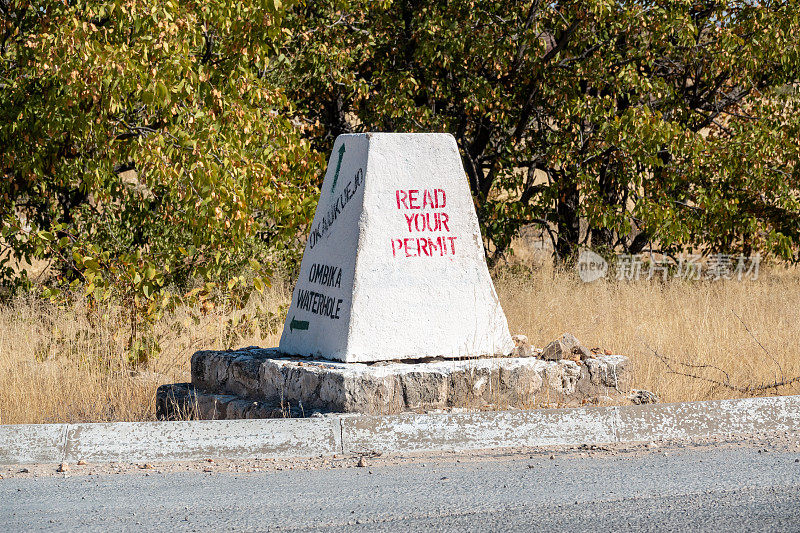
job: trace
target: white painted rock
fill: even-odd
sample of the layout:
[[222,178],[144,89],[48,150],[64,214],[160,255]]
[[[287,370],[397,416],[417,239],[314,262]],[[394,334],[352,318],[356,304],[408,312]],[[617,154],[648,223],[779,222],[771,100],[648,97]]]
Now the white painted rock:
[[479,225],[455,140],[450,134],[395,134],[371,133],[339,136],[335,142],[280,343],[280,351],[291,355],[314,356],[349,362],[363,362],[430,357],[461,357],[511,353],[514,344],[486,265]]

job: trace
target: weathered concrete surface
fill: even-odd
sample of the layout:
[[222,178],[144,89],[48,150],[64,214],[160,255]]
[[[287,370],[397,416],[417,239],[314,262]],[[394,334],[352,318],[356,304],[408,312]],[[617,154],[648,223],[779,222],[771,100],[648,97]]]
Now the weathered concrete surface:
[[384,453],[399,453],[440,450],[444,451],[517,446],[539,446],[563,444],[589,444],[705,438],[718,436],[731,437],[783,432],[800,433],[800,396],[777,397],[635,406],[469,413],[455,414],[406,414],[383,417],[371,416],[341,416],[343,448],[350,452],[378,451]]
[[31,424],[29,425],[0,425],[0,464],[25,463],[57,463],[63,461],[64,445],[68,426],[64,424]]
[[483,243],[473,201],[455,138],[447,133],[366,133],[339,136],[335,141],[280,342],[283,353],[353,362],[416,359],[423,357],[472,357],[486,355],[508,355],[514,347],[508,326],[486,264]]
[[[601,398],[618,395],[617,389],[626,373],[627,357],[602,354],[581,364],[571,361],[545,361],[532,357],[484,358],[409,363],[401,362],[372,364],[335,362],[287,357],[274,350],[248,348],[236,351],[199,351],[192,358],[192,385],[200,392],[224,396],[195,395],[192,399],[201,418],[232,418],[245,409],[245,417],[254,415],[253,402],[259,402],[259,413],[270,406],[277,411],[294,409],[375,414],[390,414],[413,410],[426,410],[456,407],[505,407],[528,408],[544,404],[576,406],[599,402]],[[170,393],[180,400],[185,392],[163,388],[160,395],[162,400]],[[163,412],[168,419],[174,410],[164,403]],[[232,400],[228,395],[252,402],[244,404]]]
[[407,414],[387,416],[343,415],[301,419],[45,425],[0,426],[0,464],[53,463],[83,459],[98,462],[203,459],[209,457],[247,458],[268,457],[297,457],[371,451],[398,453],[414,451],[460,450],[561,444],[576,445],[591,443],[648,441],[664,439],[749,436],[767,433],[800,433],[800,396],[620,407],[587,407],[575,409],[520,411],[494,411],[454,414]]
[[241,458],[248,457],[300,457],[335,453],[341,446],[339,425],[337,419],[317,418],[270,420],[245,420],[176,422],[157,422],[78,424],[70,425],[64,449],[64,460],[70,462],[81,460],[100,462],[162,460],[194,460],[215,457]]
[[504,447],[504,443],[514,442],[516,446],[542,446],[575,443],[597,444],[615,442],[614,421],[615,409],[596,407],[571,410],[561,409],[551,409],[531,411],[504,411],[475,413],[415,415],[411,414],[386,417],[372,416],[353,416],[341,418],[344,451],[352,453],[375,451],[385,452],[446,451]]
[[640,441],[661,439],[700,438],[721,435],[740,435],[757,432],[784,431],[794,427],[794,431],[800,431],[800,396],[783,396],[785,397],[755,398],[735,400],[630,406],[619,410],[617,422],[617,436],[620,441]]

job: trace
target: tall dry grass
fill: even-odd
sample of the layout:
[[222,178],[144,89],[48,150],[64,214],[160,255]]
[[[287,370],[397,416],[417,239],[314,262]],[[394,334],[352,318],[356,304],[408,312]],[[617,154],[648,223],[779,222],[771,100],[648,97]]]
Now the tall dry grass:
[[[641,282],[621,283],[606,280],[584,285],[573,273],[558,273],[541,265],[533,270],[499,271],[495,282],[513,333],[524,333],[539,348],[568,330],[590,347],[598,346],[631,356],[633,367],[632,386],[657,392],[664,402],[734,397],[738,393],[704,380],[669,374],[650,349],[685,363],[713,365],[727,372],[731,382],[746,386],[800,374],[800,271],[776,268],[762,272],[760,280],[747,282]],[[64,308],[35,300],[21,300],[0,308],[0,424],[154,419],[154,395],[159,384],[188,381],[190,355],[200,348],[219,349],[252,345],[277,346],[283,319],[281,308],[289,302],[289,285],[278,282],[271,290],[252,299],[244,309],[234,310],[223,304],[211,309],[180,308],[154,325],[152,336],[160,343],[161,353],[143,367],[134,369],[129,363],[128,330],[124,310],[114,306],[89,312],[78,304]],[[690,371],[714,379],[725,377],[720,371],[707,368]],[[800,393],[800,387],[782,387],[781,394]]]
[[280,305],[288,302],[290,294],[285,283],[280,282],[251,299],[243,309],[235,309],[222,303],[213,307],[197,308],[182,307],[161,319],[143,339],[160,344],[160,353],[142,365],[131,365],[130,327],[126,310],[114,305],[89,311],[81,304],[62,307],[38,300],[19,300],[0,308],[0,424],[94,421],[130,421],[155,419],[155,391],[160,384],[190,381],[190,356],[198,349],[223,349],[253,345],[277,345],[283,320]]
[[[714,281],[690,282],[673,280],[663,283],[656,281],[621,282],[605,280],[584,284],[572,273],[560,273],[544,268],[529,275],[501,275],[497,281],[498,291],[512,331],[526,333],[534,346],[542,346],[564,332],[570,332],[589,347],[599,347],[630,356],[633,366],[632,383],[634,387],[654,391],[666,402],[732,398],[743,394],[712,381],[726,382],[742,388],[756,387],[800,375],[800,273],[797,269],[775,268],[763,270],[757,281]],[[800,394],[800,382],[791,386],[765,390],[761,394]],[[670,372],[661,358],[669,358],[674,371],[698,377],[689,377]]]

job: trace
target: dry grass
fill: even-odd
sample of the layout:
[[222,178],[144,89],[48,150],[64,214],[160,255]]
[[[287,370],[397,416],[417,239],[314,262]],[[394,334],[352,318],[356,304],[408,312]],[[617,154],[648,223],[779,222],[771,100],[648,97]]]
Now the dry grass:
[[[159,384],[190,381],[189,366],[191,354],[198,349],[220,349],[253,345],[276,345],[283,320],[279,306],[289,300],[286,284],[280,283],[251,300],[243,310],[232,310],[224,305],[205,310],[180,308],[156,324],[147,338],[156,340],[160,346],[160,354],[144,365],[134,368],[129,362],[129,325],[122,308],[112,307],[89,313],[80,305],[63,308],[45,302],[21,300],[0,308],[0,424],[92,421],[155,420],[155,393]],[[246,318],[235,323],[237,316]]]
[[[755,282],[657,283],[621,283],[602,281],[584,285],[571,274],[558,274],[545,267],[530,271],[497,274],[497,287],[513,333],[526,333],[534,345],[540,347],[568,330],[590,347],[598,346],[631,356],[634,364],[633,386],[657,392],[664,401],[702,400],[737,396],[733,391],[696,379],[669,374],[648,347],[685,362],[712,364],[727,371],[732,382],[747,385],[774,381],[782,372],[788,376],[800,376],[800,271],[773,268]],[[61,308],[38,301],[18,301],[0,309],[0,423],[35,423],[73,421],[145,420],[154,419],[154,395],[158,384],[189,381],[189,358],[196,349],[276,345],[282,325],[281,305],[286,305],[290,293],[285,283],[252,300],[244,310],[233,311],[222,306],[203,312],[183,307],[154,326],[152,337],[159,341],[162,353],[143,368],[133,372],[128,362],[127,325],[118,307],[90,313],[80,306]],[[721,376],[718,370],[697,370],[713,379]],[[781,394],[800,393],[800,387],[783,387]],[[246,315],[246,319],[235,325],[233,318]],[[752,336],[734,313],[738,314],[752,332]],[[755,341],[753,335],[764,345],[770,356]]]
[[[526,333],[534,346],[542,346],[564,332],[571,332],[588,347],[600,347],[630,356],[634,365],[633,386],[655,392],[666,402],[732,398],[743,394],[706,381],[670,373],[653,351],[677,361],[676,370],[720,381],[727,380],[724,372],[711,368],[691,368],[685,365],[712,365],[728,373],[730,383],[743,387],[756,386],[800,375],[800,272],[796,269],[775,268],[762,272],[758,281],[656,282],[632,282],[600,281],[585,285],[572,274],[556,273],[549,269],[541,269],[528,276],[502,274],[497,281],[498,291],[512,331]],[[800,394],[800,384],[778,389],[779,394]]]

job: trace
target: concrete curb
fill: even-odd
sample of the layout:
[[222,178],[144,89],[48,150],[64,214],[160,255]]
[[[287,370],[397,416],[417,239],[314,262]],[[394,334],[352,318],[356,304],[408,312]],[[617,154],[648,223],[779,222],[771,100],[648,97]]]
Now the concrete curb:
[[684,438],[748,435],[769,432],[800,432],[800,396],[779,397],[638,406],[442,414],[406,414],[386,416],[339,415],[319,418],[287,419],[79,424],[13,425],[0,426],[0,464],[53,463],[78,461],[109,462],[196,460],[210,457],[225,458],[301,457],[372,452],[393,453],[451,451],[490,448],[593,444]]
[[426,451],[444,451],[527,446],[539,446],[578,443],[596,444],[614,442],[614,408],[582,408],[578,409],[554,409],[530,411],[490,411],[477,413],[377,416],[354,416],[341,419],[343,451],[352,453],[375,451],[387,453]]
[[80,459],[97,462],[157,460],[161,461],[201,459],[211,457],[243,458],[248,457],[281,457],[310,456],[333,453],[340,448],[338,421],[332,418],[268,419],[210,421],[128,423],[84,424],[71,425],[68,431],[64,452],[64,460],[71,463]]

